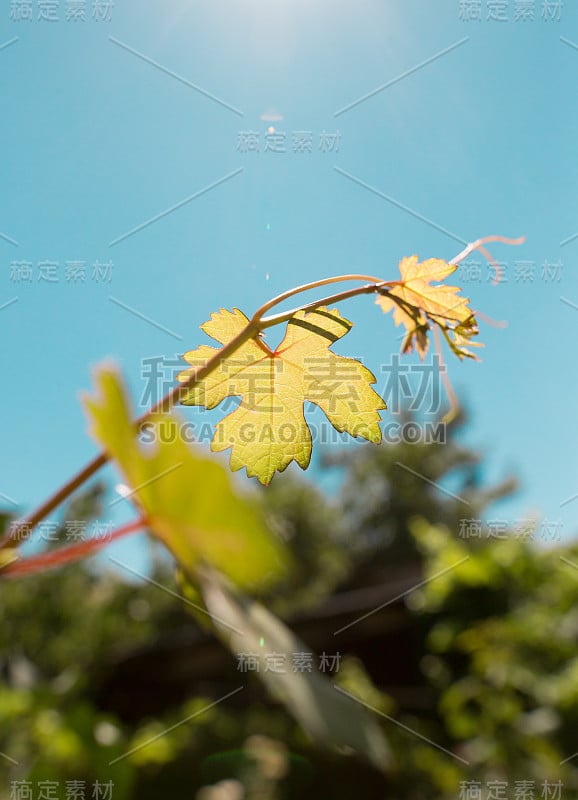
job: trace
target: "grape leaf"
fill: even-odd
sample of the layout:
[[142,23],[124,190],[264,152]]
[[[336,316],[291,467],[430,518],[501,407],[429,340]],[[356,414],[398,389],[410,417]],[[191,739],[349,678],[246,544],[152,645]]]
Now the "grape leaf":
[[[231,450],[230,463],[233,471],[246,467],[248,475],[268,485],[276,471],[282,471],[294,460],[305,470],[310,462],[312,446],[311,433],[304,416],[304,402],[309,401],[320,407],[336,430],[377,443],[381,441],[379,410],[386,408],[385,401],[370,387],[376,380],[373,374],[357,360],[336,355],[328,348],[351,329],[352,324],[336,311],[321,307],[310,312],[300,311],[289,320],[284,339],[273,352],[258,335],[241,346],[232,357],[222,360],[216,369],[185,394],[181,402],[185,405],[197,405],[213,408],[229,396],[241,396],[240,405],[216,426],[211,446],[212,451]],[[248,321],[242,311],[222,309],[201,326],[203,331],[224,346],[247,325]],[[218,352],[215,348],[204,345],[182,356],[193,367],[180,373],[178,379],[183,381]]]
[[256,504],[234,492],[228,471],[220,464],[186,444],[181,435],[183,421],[175,414],[154,414],[147,423],[147,434],[154,442],[145,446],[138,439],[123,386],[115,371],[107,368],[96,374],[97,397],[85,396],[84,401],[92,427],[93,435],[120,467],[128,484],[132,487],[130,498],[141,510],[152,533],[165,544],[188,575],[199,562],[213,564],[239,586],[251,588],[269,583],[283,572],[287,562],[285,550],[268,529]]
[[410,352],[415,348],[423,360],[428,347],[428,333],[431,321],[437,324],[442,330],[454,353],[460,358],[467,357],[476,359],[475,355],[466,349],[465,345],[482,346],[470,339],[479,333],[474,315],[469,306],[469,299],[459,294],[461,288],[442,284],[432,285],[432,281],[442,281],[457,269],[457,264],[451,264],[439,259],[428,259],[420,263],[416,254],[402,259],[399,264],[401,280],[392,287],[386,286],[375,301],[386,314],[393,309],[395,324],[405,326],[407,333],[402,346],[402,352]]

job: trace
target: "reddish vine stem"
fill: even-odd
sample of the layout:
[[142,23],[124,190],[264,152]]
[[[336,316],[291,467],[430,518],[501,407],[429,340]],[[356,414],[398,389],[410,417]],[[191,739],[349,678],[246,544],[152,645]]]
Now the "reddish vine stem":
[[[350,274],[320,280],[297,287],[281,294],[264,304],[257,310],[244,329],[202,366],[196,369],[187,380],[177,385],[163,398],[135,421],[135,431],[155,413],[167,411],[178,402],[184,394],[218,366],[219,362],[228,357],[247,341],[256,336],[267,328],[286,321],[299,311],[308,310],[363,294],[376,292],[397,285],[400,281],[383,281],[372,276]],[[67,499],[70,495],[103,467],[109,460],[108,453],[102,452],[90,462],[18,525],[14,526],[0,543],[0,550],[15,546],[29,537],[34,527]],[[370,280],[372,283],[333,295],[289,311],[264,318],[265,312],[294,295],[330,284],[350,280]],[[471,243],[448,263],[457,264],[478,248],[492,264],[496,264],[483,246],[490,242],[500,242],[506,244],[521,244],[525,238],[511,239],[500,236],[488,236]]]
[[1,577],[18,577],[71,563],[91,555],[112,542],[122,537],[135,532],[147,525],[145,518],[138,519],[115,530],[108,536],[89,540],[23,559],[16,559],[8,564],[1,570]]

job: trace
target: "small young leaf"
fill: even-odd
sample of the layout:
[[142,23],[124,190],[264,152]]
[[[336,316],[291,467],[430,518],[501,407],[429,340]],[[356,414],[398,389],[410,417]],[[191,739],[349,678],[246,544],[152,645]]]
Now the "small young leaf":
[[152,532],[168,547],[188,575],[199,561],[214,565],[238,585],[249,588],[263,585],[282,574],[287,555],[279,542],[267,528],[256,505],[234,492],[228,472],[213,459],[204,456],[184,442],[180,434],[183,422],[174,414],[153,415],[146,431],[156,444],[145,447],[139,442],[122,384],[114,371],[102,369],[96,375],[97,397],[85,397],[85,403],[92,426],[92,433],[111,457],[116,460],[132,490],[130,497],[142,511]]
[[465,357],[479,361],[476,355],[466,348],[470,346],[475,347],[483,347],[483,343],[471,341],[472,337],[477,336],[479,331],[475,317],[473,315],[464,322],[453,327],[445,326],[440,326],[445,337],[453,353],[461,359]]
[[419,263],[417,255],[401,259],[399,265],[401,280],[392,287],[384,288],[376,300],[386,314],[393,309],[395,325],[405,325],[407,333],[402,346],[402,352],[410,352],[415,348],[423,360],[428,347],[428,333],[431,321],[439,325],[456,355],[461,358],[465,357],[476,358],[472,353],[464,349],[463,343],[475,346],[481,346],[471,341],[471,337],[477,335],[478,331],[473,314],[469,306],[469,299],[459,295],[460,288],[443,284],[432,285],[432,281],[442,281],[457,269],[457,264],[450,264],[440,259],[428,259]]
[[[218,367],[185,395],[182,404],[213,408],[228,396],[241,396],[240,406],[217,425],[211,445],[213,451],[231,450],[231,469],[236,470],[246,467],[248,476],[254,476],[267,485],[276,471],[282,471],[294,460],[305,470],[310,462],[312,444],[311,433],[304,416],[304,402],[309,401],[319,406],[336,429],[377,443],[381,441],[379,410],[387,408],[382,399],[370,386],[376,381],[374,375],[357,360],[336,355],[328,348],[351,329],[352,324],[336,311],[322,307],[309,312],[299,311],[289,321],[284,339],[274,352],[258,336],[239,348],[235,355],[222,361]],[[207,334],[224,345],[247,325],[248,319],[237,309],[213,314],[208,322],[201,326]],[[177,377],[183,382],[218,351],[205,345],[183,355],[192,368],[184,371]]]

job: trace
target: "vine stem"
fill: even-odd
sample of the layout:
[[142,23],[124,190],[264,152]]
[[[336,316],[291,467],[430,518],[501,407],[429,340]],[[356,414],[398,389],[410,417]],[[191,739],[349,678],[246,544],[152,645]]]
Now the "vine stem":
[[[338,302],[363,294],[375,293],[388,287],[399,285],[401,281],[384,281],[377,277],[358,274],[349,274],[318,280],[289,290],[268,301],[258,308],[244,328],[203,365],[197,368],[186,381],[178,384],[156,404],[134,422],[135,431],[154,414],[170,410],[192,388],[215,369],[223,359],[228,358],[250,339],[256,337],[264,330],[287,321],[299,311],[308,311],[327,304]],[[12,527],[9,532],[0,543],[0,550],[15,546],[28,538],[37,524],[45,518],[109,461],[109,454],[101,452],[18,525]],[[369,281],[370,283],[317,300],[294,309],[267,317],[263,315],[282,302],[298,294],[331,284],[347,281]],[[500,236],[488,236],[471,243],[448,263],[457,264],[478,248],[491,263],[495,263],[483,245],[493,242],[508,244],[521,244],[525,238],[511,239]]]
[[262,305],[254,315],[253,318],[261,319],[264,314],[276,305],[297,294],[315,289],[329,284],[343,282],[351,280],[360,281],[368,281],[373,284],[381,282],[381,278],[359,274],[346,274],[348,275],[334,276],[329,278],[323,279],[296,287],[279,295]]
[[129,534],[133,533],[146,526],[147,522],[145,518],[140,518],[118,528],[106,537],[96,538],[20,560],[15,555],[15,559],[2,568],[1,577],[19,577],[77,561],[96,552],[116,540]]
[[493,281],[493,285],[498,284],[501,280],[503,272],[502,268],[497,264],[484,245],[493,242],[498,242],[509,245],[522,245],[525,241],[525,237],[520,237],[513,239],[497,235],[493,235],[479,239],[472,243],[468,244],[461,253],[449,262],[455,264],[459,263],[476,249],[480,251],[494,268],[496,272]]

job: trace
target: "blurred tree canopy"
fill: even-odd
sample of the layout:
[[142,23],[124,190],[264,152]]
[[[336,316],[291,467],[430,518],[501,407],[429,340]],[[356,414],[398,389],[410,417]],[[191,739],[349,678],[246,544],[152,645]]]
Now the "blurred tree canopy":
[[[545,546],[536,540],[537,520],[520,529],[489,525],[490,505],[515,490],[513,479],[491,488],[484,485],[481,458],[458,444],[462,417],[449,426],[447,443],[347,447],[323,465],[339,477],[340,491],[328,498],[307,481],[283,474],[260,495],[270,526],[292,549],[294,570],[265,596],[264,603],[283,618],[316,653],[340,653],[340,670],[329,677],[373,711],[392,749],[392,765],[385,776],[359,759],[313,747],[289,714],[249,675],[241,675],[235,660],[183,604],[151,583],[129,583],[92,561],[17,580],[4,580],[0,586],[0,799],[104,797],[111,781],[111,800],[165,797],[210,800],[310,798],[333,800],[355,796],[401,800],[533,800],[575,796],[578,791],[578,760],[575,734],[578,710],[578,545]],[[66,519],[99,517],[105,488],[97,483],[66,510],[58,531],[62,540]],[[179,592],[171,566],[153,557],[152,580]],[[242,683],[248,686],[225,702],[211,705]]]

